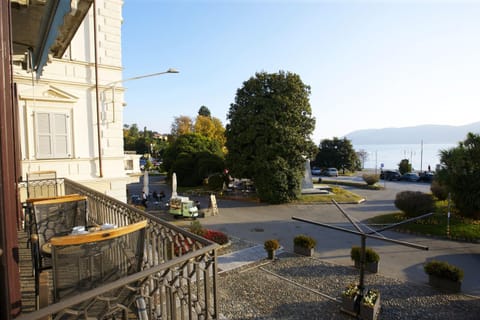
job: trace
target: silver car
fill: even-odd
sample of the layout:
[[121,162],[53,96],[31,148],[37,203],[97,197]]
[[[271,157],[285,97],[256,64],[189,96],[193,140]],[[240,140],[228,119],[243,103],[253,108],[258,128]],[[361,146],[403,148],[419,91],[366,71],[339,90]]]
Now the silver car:
[[323,173],[324,176],[334,177],[338,177],[338,170],[335,168],[328,168],[324,170]]

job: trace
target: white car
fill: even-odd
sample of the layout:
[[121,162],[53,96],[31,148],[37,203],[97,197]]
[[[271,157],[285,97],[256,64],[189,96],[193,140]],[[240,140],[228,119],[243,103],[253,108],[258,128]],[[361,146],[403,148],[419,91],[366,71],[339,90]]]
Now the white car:
[[328,168],[324,170],[323,173],[324,176],[334,177],[338,177],[338,170],[335,168]]

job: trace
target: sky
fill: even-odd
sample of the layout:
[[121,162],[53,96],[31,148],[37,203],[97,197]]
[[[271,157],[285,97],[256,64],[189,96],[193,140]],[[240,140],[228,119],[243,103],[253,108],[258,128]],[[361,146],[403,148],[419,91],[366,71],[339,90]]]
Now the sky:
[[480,1],[390,0],[379,1],[263,0],[125,0],[123,8],[122,45],[123,79],[164,71],[170,68],[179,69],[179,74],[165,74],[124,83],[126,106],[124,110],[124,123],[163,133],[169,133],[175,117],[184,115],[195,118],[201,105],[207,106],[213,115],[226,124],[226,116],[239,88],[257,72],[275,73],[281,70],[298,74],[304,83],[311,87],[310,104],[317,124],[311,139],[317,144],[323,139],[344,136],[355,130],[394,127],[407,127],[425,124],[462,125],[480,121]]

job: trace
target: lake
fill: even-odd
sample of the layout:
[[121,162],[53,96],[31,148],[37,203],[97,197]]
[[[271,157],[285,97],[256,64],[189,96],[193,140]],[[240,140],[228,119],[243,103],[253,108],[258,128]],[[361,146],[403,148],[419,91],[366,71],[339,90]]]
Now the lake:
[[415,171],[427,171],[430,164],[431,170],[435,170],[436,165],[440,163],[440,150],[449,149],[457,146],[457,144],[423,144],[420,143],[416,144],[404,144],[356,145],[352,145],[356,151],[363,150],[367,152],[368,155],[363,167],[367,169],[381,168],[383,163],[383,169],[398,169],[398,165],[402,159],[408,159]]

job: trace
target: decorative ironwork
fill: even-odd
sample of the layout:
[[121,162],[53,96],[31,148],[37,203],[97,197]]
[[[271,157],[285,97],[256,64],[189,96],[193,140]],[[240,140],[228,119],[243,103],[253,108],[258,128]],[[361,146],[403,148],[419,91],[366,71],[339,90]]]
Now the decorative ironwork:
[[[103,314],[103,318],[127,319],[218,319],[217,296],[217,275],[216,252],[218,245],[134,207],[67,179],[59,183],[65,194],[73,193],[87,196],[88,204],[89,220],[97,224],[110,223],[123,226],[147,219],[148,223],[145,236],[144,263],[141,271],[94,289],[65,299],[34,312],[22,315],[18,319],[39,319],[51,315],[55,318],[83,318],[88,316],[94,308],[102,307],[106,310]],[[132,299],[122,300],[128,294]]]

